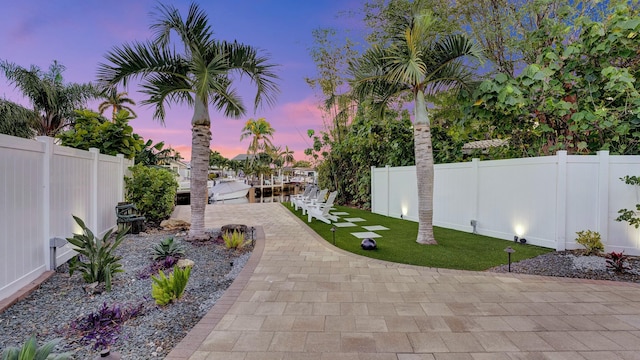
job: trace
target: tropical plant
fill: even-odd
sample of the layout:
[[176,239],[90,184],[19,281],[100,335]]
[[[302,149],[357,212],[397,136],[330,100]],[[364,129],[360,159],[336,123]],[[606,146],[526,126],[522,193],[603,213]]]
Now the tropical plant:
[[[614,220],[619,221],[625,221],[629,223],[629,225],[634,226],[636,229],[640,227],[640,202],[636,206],[636,210],[632,210],[624,208],[619,210],[618,212],[620,215]],[[640,191],[640,176],[631,176],[627,175],[619,179],[628,185],[632,185],[636,187],[636,191]],[[636,198],[638,198],[638,193],[636,193]]]
[[122,272],[120,261],[122,257],[114,254],[114,250],[121,244],[124,239],[125,232],[119,232],[114,240],[110,239],[113,230],[108,230],[102,239],[95,237],[93,233],[80,218],[73,216],[74,220],[82,228],[82,234],[74,234],[72,238],[67,238],[67,241],[72,244],[74,249],[78,254],[69,265],[69,271],[71,276],[76,270],[81,273],[84,280],[88,283],[105,283],[105,287],[107,291],[111,291],[112,279],[113,275],[118,272]]
[[125,196],[128,201],[135,204],[139,212],[149,221],[158,221],[164,219],[170,215],[174,208],[178,184],[173,173],[167,169],[150,167],[137,164],[130,168],[131,177],[125,177]]
[[33,129],[37,135],[54,136],[63,129],[72,124],[74,116],[73,110],[84,107],[87,100],[97,98],[100,93],[92,84],[79,84],[73,83],[65,84],[62,77],[65,67],[56,61],[50,66],[48,72],[44,72],[38,67],[33,65],[28,69],[6,61],[0,61],[0,69],[5,75],[8,81],[22,92],[29,100],[33,107],[32,113],[34,118]]
[[622,252],[617,252],[613,251],[608,253],[606,262],[608,268],[613,270],[618,273],[624,273],[631,268],[626,264],[627,256]]
[[35,133],[33,129],[33,123],[35,119],[33,112],[18,104],[16,104],[4,99],[0,99],[0,134],[4,134],[28,139],[34,137]]
[[153,145],[153,141],[149,138],[142,146],[140,150],[136,153],[135,160],[135,164],[139,164],[147,166],[160,166],[169,164],[171,160],[181,160],[182,158],[179,152],[172,148],[164,148],[164,142],[159,142]]
[[73,333],[78,333],[81,337],[80,342],[85,343],[94,343],[93,349],[97,350],[107,349],[117,341],[123,323],[142,314],[144,307],[144,303],[140,303],[136,305],[128,305],[114,304],[108,307],[107,303],[103,303],[102,307],[97,311],[81,317],[71,322],[69,330]]
[[161,269],[159,272],[158,277],[152,276],[152,296],[156,301],[157,304],[163,306],[181,298],[183,294],[189,279],[191,271],[191,267],[188,266],[183,269],[176,265],[168,278]]
[[164,238],[159,244],[156,244],[153,248],[153,260],[156,261],[163,260],[168,257],[179,258],[185,255],[185,251],[184,246],[178,242],[172,237]]
[[247,150],[247,154],[251,154],[255,156],[250,157],[251,161],[255,160],[255,157],[260,150],[267,152],[273,148],[273,144],[271,140],[275,131],[269,122],[267,122],[265,118],[259,118],[256,120],[252,118],[245,122],[240,139],[241,141],[246,138],[251,138],[250,144]]
[[290,150],[288,146],[285,146],[285,149],[280,151],[278,156],[282,159],[283,165],[284,166],[290,165],[294,164],[295,160],[294,155],[294,151]]
[[130,107],[125,104],[136,105],[135,101],[127,97],[128,93],[126,92],[118,92],[116,87],[110,87],[105,89],[102,95],[102,97],[106,100],[99,104],[98,109],[101,115],[105,112],[104,111],[110,108],[112,109],[112,117],[115,121],[116,114],[122,110],[125,110],[129,112],[133,118],[137,117],[137,116],[131,107]]
[[362,101],[367,100],[381,109],[402,94],[408,94],[414,102],[414,143],[418,192],[418,215],[419,229],[416,242],[423,244],[437,244],[433,234],[433,160],[432,143],[427,105],[425,99],[425,93],[433,94],[439,91],[471,86],[473,82],[472,74],[463,63],[465,58],[482,60],[481,50],[463,35],[435,36],[430,30],[438,20],[419,0],[413,3],[413,13],[401,21],[397,32],[386,47],[375,45],[362,56],[351,63],[352,84],[354,95]]
[[222,235],[225,245],[226,249],[232,249],[239,250],[243,249],[247,242],[246,243],[245,237],[243,233],[236,231],[231,232],[226,232]]
[[589,230],[581,231],[575,233],[578,235],[576,242],[581,245],[584,246],[586,250],[585,254],[588,255],[597,254],[605,249],[601,241],[601,235],[597,232]]
[[[154,34],[153,41],[125,44],[109,52],[106,57],[110,64],[99,64],[99,80],[108,87],[121,83],[126,86],[127,82],[139,78],[144,93],[150,97],[141,104],[155,106],[154,118],[163,122],[165,117],[165,104],[170,102],[187,103],[195,108],[192,119],[191,194],[191,225],[188,237],[196,239],[208,238],[204,226],[204,212],[208,197],[207,181],[211,136],[210,104],[229,117],[239,117],[245,113],[245,108],[239,96],[232,87],[233,79],[232,74],[247,75],[257,89],[254,104],[256,108],[264,102],[271,104],[278,89],[274,81],[278,78],[272,71],[274,67],[266,56],[259,54],[256,48],[236,42],[219,41],[214,39],[207,15],[197,4],[192,3],[184,20],[176,7],[159,5],[155,20],[150,27]],[[173,33],[179,37],[183,52],[177,51],[181,47],[170,41]]]
[[127,123],[132,118],[126,110],[123,110],[114,115],[113,122],[108,121],[97,113],[90,110],[75,110],[76,115],[75,122],[69,130],[58,133],[55,137],[61,140],[61,145],[86,150],[93,148],[99,149],[101,153],[114,156],[118,154],[122,154],[129,159],[133,159],[137,153],[141,151],[143,145],[143,141],[138,134],[134,133],[132,127]]
[[2,354],[2,360],[63,360],[70,359],[70,353],[58,354],[51,353],[52,352],[61,339],[56,339],[48,342],[41,346],[37,346],[36,336],[32,336],[20,347],[8,347],[3,350]]

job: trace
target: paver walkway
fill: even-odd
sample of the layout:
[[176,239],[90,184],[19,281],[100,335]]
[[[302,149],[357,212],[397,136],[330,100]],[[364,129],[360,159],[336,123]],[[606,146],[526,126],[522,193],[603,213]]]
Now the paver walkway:
[[[422,360],[593,359],[640,359],[640,285],[624,283],[434,269],[392,264],[364,258],[334,248],[321,239],[279,203],[272,204],[216,205],[207,207],[206,227],[217,227],[230,223],[243,223],[263,230],[266,239],[259,239],[254,255],[242,274],[208,314],[169,355],[166,359],[306,359],[348,360],[355,359]],[[173,217],[189,220],[189,207],[183,206],[176,209]]]

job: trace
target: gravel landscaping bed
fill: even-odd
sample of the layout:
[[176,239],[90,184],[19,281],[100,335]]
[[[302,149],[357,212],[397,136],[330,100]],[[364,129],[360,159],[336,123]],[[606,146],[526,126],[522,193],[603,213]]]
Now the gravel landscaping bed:
[[[607,267],[607,260],[604,255],[600,256],[593,255],[585,256],[581,250],[569,250],[565,251],[553,252],[517,262],[511,264],[511,272],[516,273],[575,278],[631,282],[640,283],[640,257],[634,256],[629,256],[625,263],[630,269],[622,273],[617,272]],[[502,265],[488,270],[495,272],[508,272],[508,265]]]
[[[137,235],[129,234],[115,252],[122,257],[121,263],[124,272],[115,274],[111,291],[92,295],[84,290],[86,284],[78,272],[70,276],[66,264],[59,267],[54,275],[38,289],[27,297],[0,314],[0,353],[6,346],[19,346],[33,334],[37,335],[38,344],[57,338],[62,338],[55,352],[72,352],[72,359],[93,359],[100,351],[93,349],[94,342],[81,342],[82,335],[71,329],[74,320],[96,312],[106,305],[110,308],[116,306],[122,309],[135,308],[139,310],[139,315],[126,321],[120,328],[115,342],[111,348],[119,353],[125,359],[145,359],[164,358],[171,350],[211,308],[233,281],[251,255],[250,249],[239,251],[227,250],[221,242],[211,241],[199,243],[185,241],[174,232],[151,230]],[[185,258],[195,261],[183,298],[176,302],[162,307],[156,305],[151,295],[151,280],[149,267],[152,263],[152,247],[163,239],[172,236],[185,247]],[[217,237],[219,228],[211,232]]]

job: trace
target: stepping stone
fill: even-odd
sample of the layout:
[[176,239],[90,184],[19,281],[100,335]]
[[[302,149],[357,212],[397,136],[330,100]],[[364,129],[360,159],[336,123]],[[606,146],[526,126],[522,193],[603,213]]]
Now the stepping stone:
[[332,214],[337,216],[341,216],[348,215],[350,214],[347,212],[333,212]]
[[357,226],[357,225],[350,222],[343,222],[341,223],[333,223],[333,225],[339,228],[346,227],[353,227]]
[[351,222],[359,222],[366,221],[365,219],[359,218],[346,218],[343,220]]
[[361,226],[365,229],[369,231],[370,231],[389,230],[390,229],[383,226],[377,225],[373,225],[375,226]]
[[383,236],[377,234],[373,232],[356,232],[354,233],[350,233],[354,236],[360,239],[369,238],[379,238]]

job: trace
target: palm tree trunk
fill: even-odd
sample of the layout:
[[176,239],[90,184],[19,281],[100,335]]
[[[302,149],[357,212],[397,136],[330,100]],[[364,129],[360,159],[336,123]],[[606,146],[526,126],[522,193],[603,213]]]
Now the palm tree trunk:
[[419,225],[418,234],[416,242],[423,244],[437,244],[433,232],[433,198],[434,168],[433,153],[430,126],[423,91],[417,91],[415,98],[415,107],[414,136],[417,184],[418,196],[418,221]]
[[188,237],[192,240],[206,240],[210,237],[205,233],[205,227],[204,218],[206,205],[208,202],[208,191],[207,187],[209,158],[211,134],[210,127],[210,119],[207,106],[202,100],[196,98],[192,123],[192,146],[191,167],[190,190],[191,225]]

